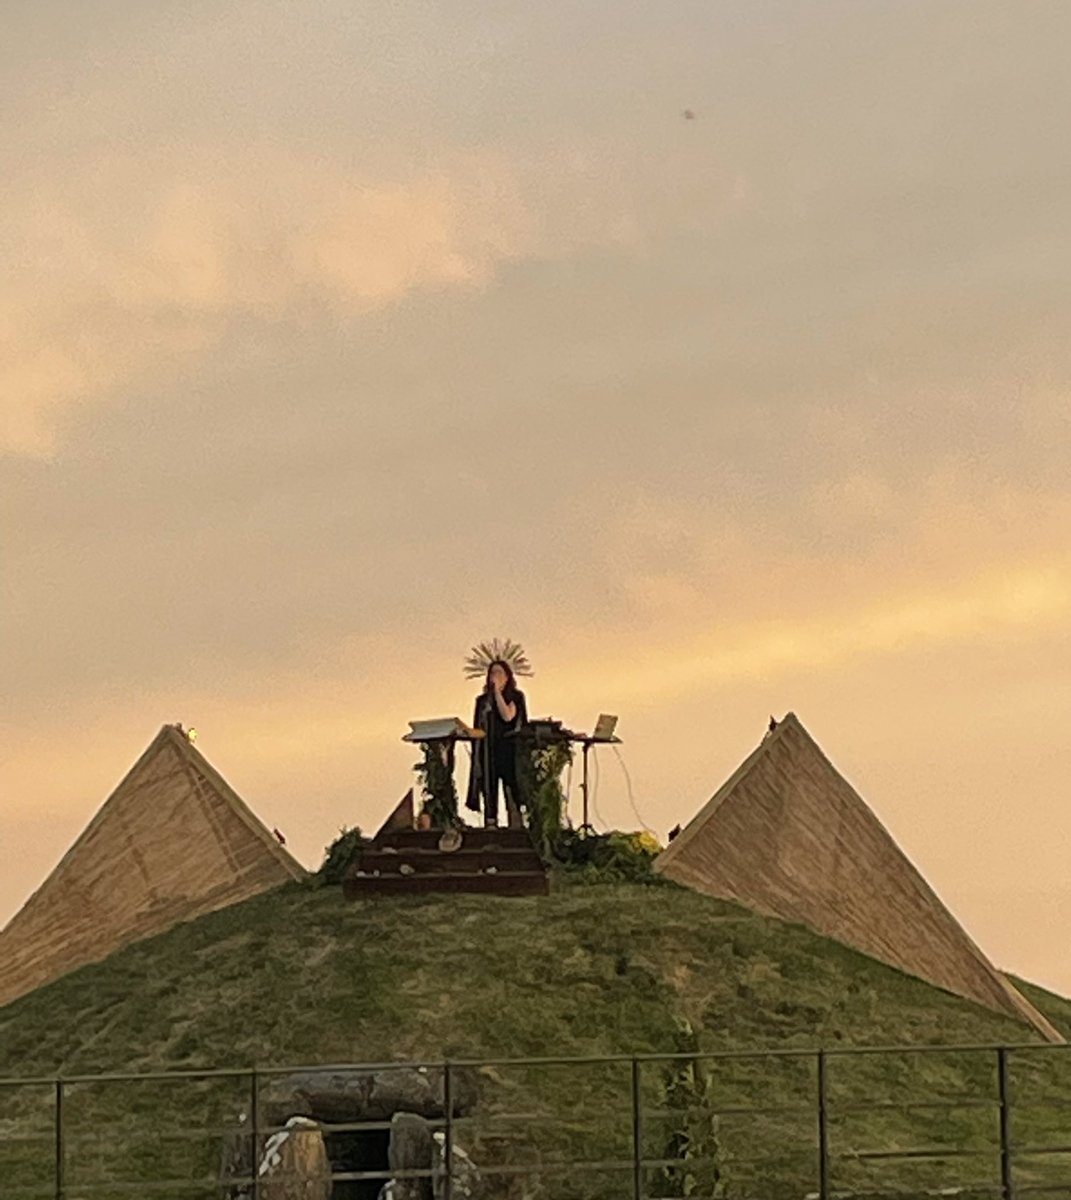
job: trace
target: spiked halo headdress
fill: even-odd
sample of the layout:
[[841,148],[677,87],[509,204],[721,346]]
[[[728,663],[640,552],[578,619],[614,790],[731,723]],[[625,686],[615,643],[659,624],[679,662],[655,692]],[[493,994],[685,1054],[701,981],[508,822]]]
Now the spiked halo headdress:
[[489,642],[482,642],[472,648],[465,660],[464,672],[466,678],[472,679],[484,677],[490,665],[497,659],[508,663],[517,677],[533,676],[533,670],[521,645],[509,639],[495,638]]

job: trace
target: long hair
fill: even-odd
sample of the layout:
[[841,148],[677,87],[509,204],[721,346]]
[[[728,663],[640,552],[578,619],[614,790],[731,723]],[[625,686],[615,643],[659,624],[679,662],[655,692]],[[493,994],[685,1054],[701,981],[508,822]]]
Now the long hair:
[[485,680],[485,692],[490,686],[490,677],[492,669],[496,666],[502,667],[506,674],[507,679],[502,691],[503,697],[507,703],[512,703],[518,692],[514,672],[510,664],[502,659],[494,659],[488,665]]

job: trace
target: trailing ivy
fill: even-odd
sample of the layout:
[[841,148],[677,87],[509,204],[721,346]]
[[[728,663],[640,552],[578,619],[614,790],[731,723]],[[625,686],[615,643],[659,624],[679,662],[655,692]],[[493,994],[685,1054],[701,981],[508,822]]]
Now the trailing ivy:
[[433,827],[444,829],[459,824],[458,797],[453,768],[453,747],[445,741],[424,742],[422,760],[414,766],[420,781],[425,811],[430,816]]
[[564,832],[563,821],[565,797],[561,782],[562,774],[573,760],[573,747],[567,743],[542,746],[537,743],[529,752],[518,754],[518,783],[525,804],[528,828],[537,849],[545,861],[553,860],[555,845]]
[[705,1200],[718,1200],[725,1195],[722,1173],[723,1156],[709,1073],[699,1054],[700,1048],[696,1033],[688,1020],[678,1019],[674,1039],[676,1053],[697,1056],[671,1060],[665,1069],[663,1077],[663,1109],[668,1126],[662,1156],[666,1160],[675,1160],[674,1164],[659,1168],[657,1192],[660,1197],[701,1197]]
[[368,841],[357,827],[350,828],[344,826],[340,831],[339,835],[325,850],[323,862],[318,871],[312,875],[310,881],[313,886],[337,885],[341,883],[348,867]]

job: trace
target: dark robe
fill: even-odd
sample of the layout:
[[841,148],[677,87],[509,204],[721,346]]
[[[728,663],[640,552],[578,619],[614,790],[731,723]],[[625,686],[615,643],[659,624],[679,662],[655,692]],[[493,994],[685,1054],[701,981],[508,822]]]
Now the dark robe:
[[[507,700],[515,705],[516,713],[514,720],[508,722],[503,719],[493,698],[483,691],[476,698],[472,726],[486,731],[487,737],[473,742],[473,756],[466,805],[471,811],[479,811],[482,795],[485,818],[497,820],[499,787],[500,781],[515,805],[519,808],[522,802],[518,786],[517,757],[522,739],[515,736],[528,722],[525,694],[517,688]],[[484,786],[485,766],[490,760],[490,788]]]

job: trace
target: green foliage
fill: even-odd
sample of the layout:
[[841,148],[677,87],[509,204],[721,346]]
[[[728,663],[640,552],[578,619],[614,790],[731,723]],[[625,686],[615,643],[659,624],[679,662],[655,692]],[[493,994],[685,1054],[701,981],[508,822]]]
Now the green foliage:
[[542,746],[537,743],[529,752],[518,754],[518,783],[526,807],[528,828],[536,847],[546,862],[553,859],[555,843],[562,833],[565,796],[561,781],[562,774],[573,761],[573,746],[567,743]]
[[316,887],[341,884],[346,871],[367,840],[358,827],[349,828],[344,826],[340,831],[339,835],[325,850],[324,858],[320,868],[311,878],[312,885]]
[[585,883],[637,883],[662,886],[674,886],[654,870],[654,863],[660,851],[657,841],[648,834],[616,831],[605,834],[588,833],[584,835],[578,831],[570,829],[560,832],[554,842],[553,858],[567,874]]
[[433,827],[444,828],[458,824],[458,795],[454,778],[452,745],[444,740],[424,743],[422,760],[414,766],[421,784],[421,791],[424,801],[424,810],[430,815]]
[[[671,1060],[663,1070],[663,1109],[668,1127],[662,1157],[679,1161],[673,1165],[659,1168],[657,1194],[662,1197],[702,1197],[706,1200],[720,1200],[725,1194],[721,1165],[722,1157],[718,1123],[708,1063],[699,1057]],[[678,1054],[700,1053],[699,1040],[690,1022],[682,1018],[676,1022],[675,1049]]]
[[576,830],[564,825],[565,797],[561,776],[573,760],[573,747],[570,743],[541,746],[537,743],[528,753],[518,755],[518,783],[525,799],[528,829],[537,848],[546,863],[560,867],[576,880],[590,883],[638,883],[668,885],[668,881],[653,871],[653,864],[662,848],[651,834],[615,831],[605,834]]

